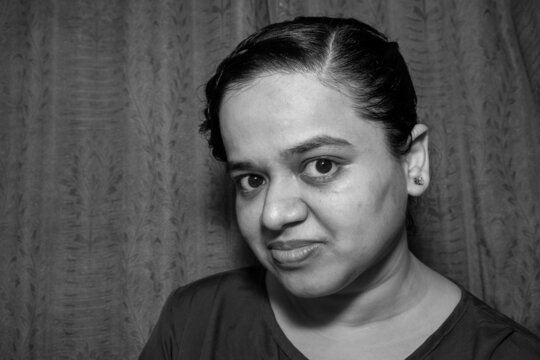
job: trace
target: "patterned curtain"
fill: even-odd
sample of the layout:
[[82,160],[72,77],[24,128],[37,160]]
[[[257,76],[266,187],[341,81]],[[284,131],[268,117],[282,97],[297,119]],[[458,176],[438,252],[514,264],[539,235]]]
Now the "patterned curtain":
[[212,160],[197,127],[201,119],[202,86],[215,65],[242,37],[267,24],[301,15],[352,16],[370,23],[398,41],[412,71],[419,96],[419,116],[430,128],[433,180],[429,192],[415,204],[416,231],[410,245],[424,262],[455,280],[492,305],[540,335],[540,63],[540,2],[533,0],[332,0],[0,0],[0,353],[4,359],[134,359],[147,338],[166,296],[173,288],[212,273],[249,264],[252,260],[238,236],[230,188],[221,165]]

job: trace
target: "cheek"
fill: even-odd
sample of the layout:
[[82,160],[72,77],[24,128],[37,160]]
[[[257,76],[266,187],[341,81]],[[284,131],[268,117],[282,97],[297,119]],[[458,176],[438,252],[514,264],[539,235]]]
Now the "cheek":
[[350,218],[357,217],[360,215],[359,211],[369,206],[373,199],[373,186],[367,181],[358,177],[352,177],[345,182],[340,183],[338,187],[333,187],[331,191],[326,193],[320,198],[319,207],[326,210],[329,215],[337,219],[342,219],[345,221]]
[[338,237],[343,236],[343,233],[356,232],[361,223],[366,206],[365,194],[360,193],[358,186],[340,186],[340,188],[328,192],[324,191],[313,194],[307,201],[313,217],[318,223],[328,231],[331,237]]
[[403,201],[407,199],[407,190],[401,168],[397,163],[392,166],[384,169],[380,169],[376,174],[366,181],[365,185],[366,201],[366,206],[373,212],[378,213],[388,211],[388,208],[398,210],[402,208]]
[[250,240],[254,235],[257,231],[259,224],[259,213],[254,205],[248,202],[236,199],[236,214],[238,226],[241,233],[246,241],[251,241]]
[[396,217],[401,213],[405,211],[407,198],[406,190],[400,180],[386,177],[387,181],[381,181],[385,177],[376,177],[373,179],[362,179],[357,177],[352,181],[342,184],[339,188],[320,196],[317,200],[311,204],[316,204],[316,208],[315,212],[324,220],[333,224],[333,227],[346,227],[350,230],[351,227],[360,227],[370,224],[374,225],[380,222],[385,222]]

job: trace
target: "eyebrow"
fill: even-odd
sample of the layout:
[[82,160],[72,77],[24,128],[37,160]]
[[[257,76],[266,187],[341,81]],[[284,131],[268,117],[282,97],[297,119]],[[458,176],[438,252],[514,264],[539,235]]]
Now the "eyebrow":
[[302,154],[321,147],[326,146],[344,146],[348,147],[353,145],[348,141],[341,138],[324,135],[322,136],[316,136],[305,141],[291,148],[285,150],[281,153],[282,157],[289,157],[295,155]]
[[234,162],[228,161],[226,164],[226,173],[230,173],[236,170],[241,170],[250,169],[254,168],[254,165],[250,162],[246,161]]
[[[324,135],[322,136],[316,136],[308,139],[288,149],[283,150],[280,154],[282,158],[288,158],[292,156],[303,154],[318,148],[326,146],[343,146],[348,147],[353,145],[348,141],[341,138]],[[255,165],[248,161],[232,161],[226,163],[226,171],[229,173],[236,170],[242,170],[255,168]]]

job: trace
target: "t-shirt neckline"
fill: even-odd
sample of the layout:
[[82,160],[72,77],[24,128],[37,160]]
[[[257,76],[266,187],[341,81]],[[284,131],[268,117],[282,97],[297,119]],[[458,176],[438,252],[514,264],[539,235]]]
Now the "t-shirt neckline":
[[[421,359],[433,351],[446,335],[453,329],[465,312],[468,305],[470,303],[468,293],[460,286],[461,297],[458,303],[444,322],[412,353],[403,360],[410,360]],[[297,349],[287,337],[279,325],[271,306],[265,279],[266,275],[266,270],[261,271],[261,284],[264,294],[263,318],[267,320],[272,336],[281,350],[288,356],[290,360],[310,360],[298,349]]]

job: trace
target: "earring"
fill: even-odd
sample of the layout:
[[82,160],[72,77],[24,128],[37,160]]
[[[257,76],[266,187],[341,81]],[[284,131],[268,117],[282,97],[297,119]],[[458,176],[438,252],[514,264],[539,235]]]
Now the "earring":
[[420,176],[414,178],[414,183],[417,185],[424,185],[424,179]]

